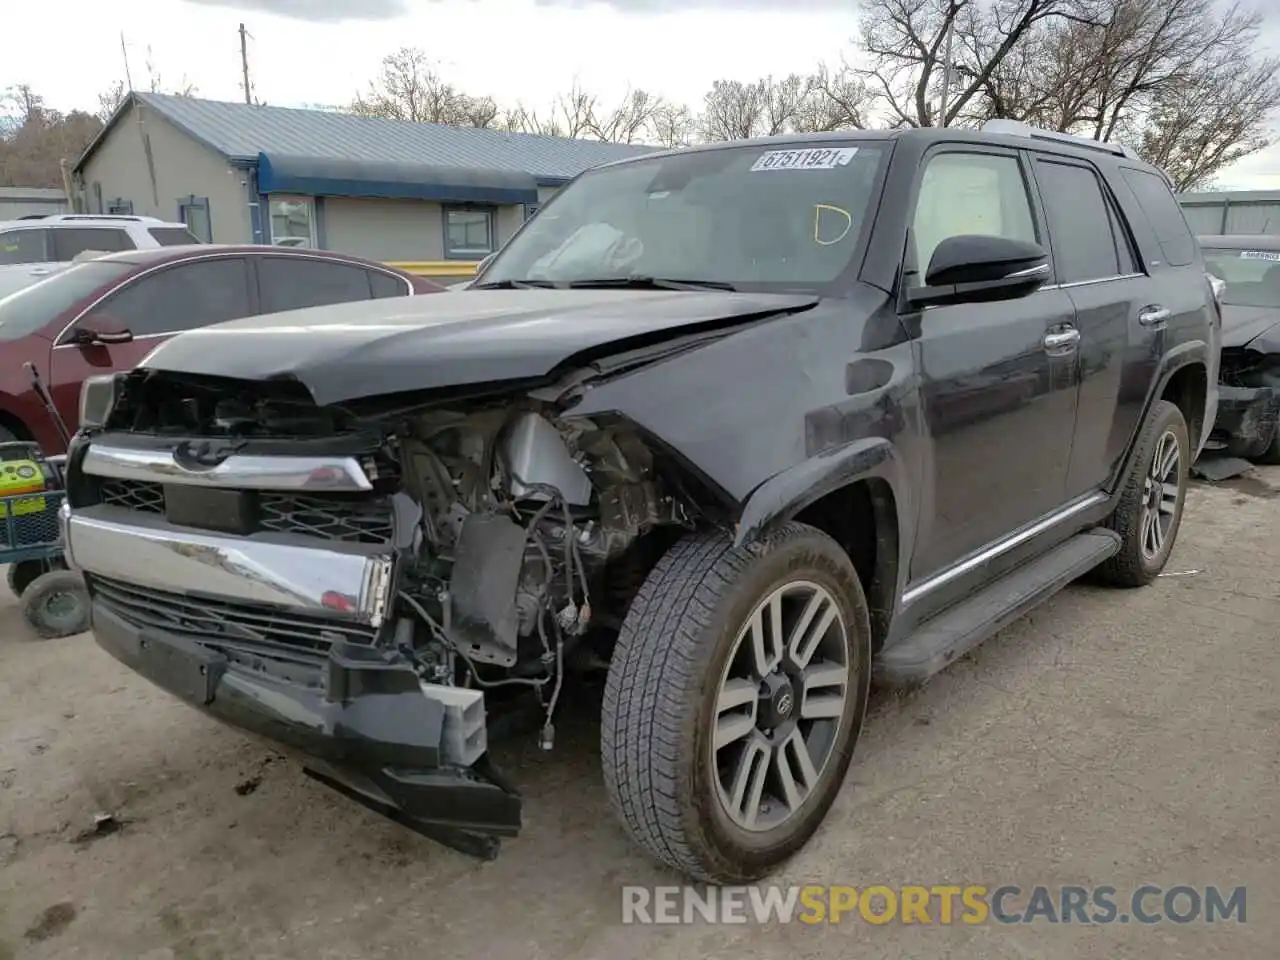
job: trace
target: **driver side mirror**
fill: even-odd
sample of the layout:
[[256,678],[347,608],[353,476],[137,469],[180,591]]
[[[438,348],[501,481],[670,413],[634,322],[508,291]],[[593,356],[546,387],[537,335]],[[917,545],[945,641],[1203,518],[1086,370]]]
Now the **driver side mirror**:
[[85,317],[77,326],[72,336],[72,342],[82,346],[123,344],[133,341],[133,334],[126,326],[108,315],[100,313],[93,313]]
[[1047,251],[1038,244],[995,236],[979,235],[961,235],[945,238],[933,252],[925,276],[925,285],[908,290],[907,299],[912,307],[1001,301],[1020,298],[1035,292],[1048,279],[1050,271]]

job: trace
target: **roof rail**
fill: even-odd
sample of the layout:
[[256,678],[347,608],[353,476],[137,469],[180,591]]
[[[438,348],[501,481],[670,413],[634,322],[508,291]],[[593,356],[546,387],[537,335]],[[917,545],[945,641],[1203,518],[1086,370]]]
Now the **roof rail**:
[[1140,159],[1132,149],[1126,146],[1085,137],[1035,127],[1022,121],[1007,119],[992,119],[983,124],[982,131],[986,133],[1010,135],[1069,144],[1077,147],[1105,152],[1132,160]]

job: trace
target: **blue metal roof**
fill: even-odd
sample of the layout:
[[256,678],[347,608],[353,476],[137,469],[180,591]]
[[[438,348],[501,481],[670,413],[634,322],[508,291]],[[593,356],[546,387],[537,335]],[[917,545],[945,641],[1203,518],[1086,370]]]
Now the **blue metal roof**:
[[[231,160],[257,163],[260,155],[387,164],[415,167],[522,174],[544,183],[562,182],[594,166],[652,151],[653,147],[604,143],[531,134],[364,117],[313,110],[214,101],[179,96],[134,92],[131,97],[165,117],[185,133]],[[80,169],[126,109],[124,104],[76,164]]]

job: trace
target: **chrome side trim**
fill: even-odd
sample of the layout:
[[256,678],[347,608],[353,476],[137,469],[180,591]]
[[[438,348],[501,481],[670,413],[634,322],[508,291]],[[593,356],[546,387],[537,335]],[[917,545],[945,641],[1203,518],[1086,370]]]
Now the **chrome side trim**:
[[232,455],[216,466],[201,470],[190,470],[176,461],[172,451],[143,450],[92,443],[83,459],[81,469],[86,474],[117,479],[214,487],[321,492],[347,492],[372,490],[372,485],[359,463],[351,457],[303,457]]
[[975,570],[983,565],[1077,515],[1106,501],[1106,493],[1098,492],[1084,497],[995,543],[916,584],[908,586],[903,592],[902,603],[905,607],[931,592]]
[[269,604],[309,613],[356,620],[376,627],[381,625],[389,600],[392,560],[389,556],[331,550],[198,533],[149,518],[135,517],[128,525],[109,520],[110,507],[74,511],[66,519],[66,551],[73,568],[154,589]]
[[1147,274],[1139,273],[1131,273],[1115,276],[1063,283],[1042,286],[1040,290],[1047,290],[1068,289],[1118,281],[1122,280],[1139,279],[1145,278]]

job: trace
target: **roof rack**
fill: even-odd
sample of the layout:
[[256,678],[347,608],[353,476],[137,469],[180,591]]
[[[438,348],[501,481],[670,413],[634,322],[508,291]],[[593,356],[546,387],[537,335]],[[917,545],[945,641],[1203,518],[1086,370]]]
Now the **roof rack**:
[[162,223],[160,219],[155,217],[136,215],[112,214],[52,214],[43,218],[52,221],[105,221],[128,222]]
[[1022,121],[1007,119],[994,119],[986,122],[981,129],[984,133],[1001,134],[1057,142],[1082,148],[1104,152],[1134,160],[1140,159],[1132,149],[1123,145],[1035,127]]

